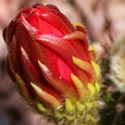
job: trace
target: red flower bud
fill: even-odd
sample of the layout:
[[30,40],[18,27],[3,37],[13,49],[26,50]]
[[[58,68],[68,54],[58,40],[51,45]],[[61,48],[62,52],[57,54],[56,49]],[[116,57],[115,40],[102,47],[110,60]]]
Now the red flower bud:
[[88,49],[88,42],[85,28],[79,25],[73,26],[69,21],[59,10],[56,6],[52,5],[48,5],[44,6],[40,4],[35,5],[35,6],[22,9],[20,13],[14,18],[6,29],[4,33],[4,38],[6,42],[8,49],[8,59],[7,57],[8,70],[11,76],[15,82],[19,83],[22,92],[24,96],[32,102],[36,101],[40,101],[45,105],[52,107],[56,107],[64,104],[64,101],[68,98],[72,100],[76,99],[81,101],[84,100],[86,94],[91,87],[86,86],[91,83],[93,85],[97,82],[98,73],[95,69],[97,66],[92,57],[94,57],[92,52]]

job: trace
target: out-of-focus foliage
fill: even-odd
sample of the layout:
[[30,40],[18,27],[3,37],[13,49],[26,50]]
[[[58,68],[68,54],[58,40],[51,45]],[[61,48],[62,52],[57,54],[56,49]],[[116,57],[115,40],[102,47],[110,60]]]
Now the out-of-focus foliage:
[[110,69],[111,67],[109,76],[110,78],[116,86],[120,92],[125,92],[125,36],[123,35],[115,39],[114,43],[111,50],[111,57],[110,55],[111,60]]

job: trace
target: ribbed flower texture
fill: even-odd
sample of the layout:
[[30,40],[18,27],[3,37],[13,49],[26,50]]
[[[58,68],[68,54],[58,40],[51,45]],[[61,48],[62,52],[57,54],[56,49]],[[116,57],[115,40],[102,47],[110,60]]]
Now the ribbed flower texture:
[[97,105],[97,96],[100,89],[98,82],[100,78],[100,69],[96,61],[95,55],[95,51],[93,47],[88,45],[88,42],[86,30],[84,26],[78,23],[72,25],[68,19],[64,16],[56,6],[52,5],[47,5],[37,4],[31,7],[27,7],[23,8],[17,16],[11,21],[9,25],[4,31],[3,35],[8,48],[7,65],[8,72],[13,80],[19,87],[22,94],[29,103],[30,104],[44,114],[48,116],[54,117],[55,121],[59,124],[68,125],[82,125],[91,123],[96,121],[93,111]]

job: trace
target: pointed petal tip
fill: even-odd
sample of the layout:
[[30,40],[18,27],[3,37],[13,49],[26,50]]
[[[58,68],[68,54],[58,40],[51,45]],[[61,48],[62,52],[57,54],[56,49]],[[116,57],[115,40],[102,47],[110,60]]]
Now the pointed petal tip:
[[82,102],[84,99],[84,97],[88,90],[87,89],[85,85],[84,87],[84,84],[75,74],[71,73],[71,78],[75,86],[78,93],[79,98]]
[[61,106],[61,102],[57,99],[56,98],[56,97],[52,96],[54,95],[51,95],[43,90],[41,90],[43,89],[37,86],[37,85],[32,82],[30,83],[32,87],[38,96],[44,101],[48,104],[51,106],[49,107],[55,108],[59,106],[60,104]]
[[41,70],[45,72],[49,72],[49,71],[48,67],[39,60],[38,59],[38,64]]
[[81,60],[81,59],[74,56],[72,58],[73,62],[75,65],[89,73],[91,72],[91,68],[92,68],[91,64],[83,60]]
[[72,33],[67,34],[62,38],[65,40],[78,40],[87,41],[87,37],[86,36],[83,32],[79,31],[73,31],[75,32],[70,32]]
[[21,45],[21,49],[20,47],[22,55],[28,60],[29,60],[28,54],[27,53],[23,47]]
[[66,98],[65,103],[65,108],[66,112],[70,113],[74,111],[75,109],[75,108],[72,103],[72,101],[68,98]]

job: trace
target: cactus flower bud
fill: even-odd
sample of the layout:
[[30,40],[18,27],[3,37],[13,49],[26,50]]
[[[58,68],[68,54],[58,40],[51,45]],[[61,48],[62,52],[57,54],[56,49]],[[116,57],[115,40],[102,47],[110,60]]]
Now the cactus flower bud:
[[91,123],[96,122],[95,112],[94,110],[96,106],[97,102],[97,94],[100,89],[98,82],[100,75],[100,69],[96,62],[95,53],[93,47],[88,45],[88,42],[85,27],[79,24],[72,25],[69,21],[60,11],[56,6],[52,5],[45,5],[38,4],[31,7],[27,7],[22,9],[20,13],[11,21],[9,25],[4,31],[4,38],[8,48],[8,52],[7,63],[8,71],[11,77],[19,86],[20,90],[22,94],[30,103],[32,105],[40,111],[47,116],[51,116],[54,121],[61,125],[91,125]]

